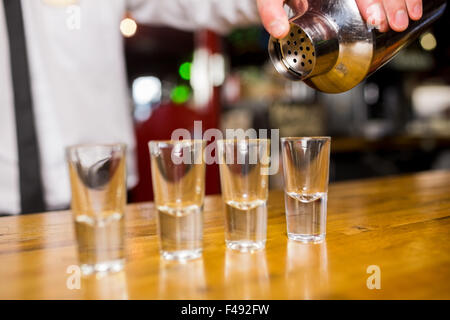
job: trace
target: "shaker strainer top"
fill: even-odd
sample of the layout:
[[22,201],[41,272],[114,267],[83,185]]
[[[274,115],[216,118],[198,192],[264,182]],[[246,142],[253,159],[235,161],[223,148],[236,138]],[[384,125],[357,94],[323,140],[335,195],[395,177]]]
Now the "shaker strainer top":
[[281,57],[289,67],[303,76],[308,75],[314,67],[316,59],[315,58],[315,49],[310,39],[300,27],[294,24],[291,24],[290,32],[286,37],[280,40],[281,50]]
[[312,11],[309,11],[300,16],[291,18],[289,32],[282,40],[271,36],[269,40],[268,51],[272,62],[277,71],[286,77],[292,80],[317,80],[319,76],[324,76],[333,69],[339,56],[340,43],[334,23],[325,16]]

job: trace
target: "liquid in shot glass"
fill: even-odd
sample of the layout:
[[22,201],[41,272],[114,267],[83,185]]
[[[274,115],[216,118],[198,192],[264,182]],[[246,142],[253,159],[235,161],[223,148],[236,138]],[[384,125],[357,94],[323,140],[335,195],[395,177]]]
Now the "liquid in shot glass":
[[228,248],[244,252],[249,252],[265,248],[267,230],[267,209],[266,204],[268,197],[268,174],[270,147],[270,141],[266,139],[245,139],[240,140],[218,140],[220,177],[224,204],[226,244]]
[[330,145],[331,141],[330,137],[307,137],[301,138],[290,137],[286,138],[281,138],[281,146],[285,188],[285,203],[287,227],[287,232],[289,239],[305,242],[319,242],[325,239],[326,231],[327,207],[327,199],[329,171]]
[[126,202],[126,146],[121,144],[103,145],[80,145],[67,148],[66,152],[69,169],[72,194],[71,209],[73,214],[80,266],[83,274],[114,272],[122,270],[125,262],[125,236],[124,217]]
[[178,141],[153,141],[149,142],[151,161],[152,179],[155,205],[157,209],[158,231],[160,243],[160,251],[164,259],[181,261],[198,258],[202,255],[203,227],[203,208],[205,188],[205,163],[203,159],[203,153],[205,142],[201,140],[182,140]]

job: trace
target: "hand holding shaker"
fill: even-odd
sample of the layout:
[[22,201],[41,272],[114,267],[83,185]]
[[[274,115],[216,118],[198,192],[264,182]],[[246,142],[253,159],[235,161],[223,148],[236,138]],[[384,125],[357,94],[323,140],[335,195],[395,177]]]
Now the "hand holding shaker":
[[269,55],[277,71],[292,80],[302,80],[313,88],[326,93],[340,93],[351,89],[392,59],[402,48],[410,43],[443,14],[446,4],[446,0],[429,0],[423,1],[423,14],[421,19],[417,21],[410,21],[409,27],[403,32],[390,31],[382,33],[366,23],[361,16],[355,0],[290,0],[286,2],[295,15],[290,19],[290,33],[281,40],[271,37],[269,41]]

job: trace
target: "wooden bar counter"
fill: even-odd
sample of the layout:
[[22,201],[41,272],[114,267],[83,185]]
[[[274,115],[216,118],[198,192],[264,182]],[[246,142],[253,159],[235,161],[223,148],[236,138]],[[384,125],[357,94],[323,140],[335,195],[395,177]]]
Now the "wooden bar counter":
[[[155,209],[152,203],[129,205],[126,218],[127,250],[127,263],[124,271],[99,278],[94,276],[80,279],[81,289],[68,289],[70,266],[78,263],[71,215],[70,211],[0,218],[0,299],[7,299],[404,299],[450,299],[450,171],[437,171],[404,176],[331,184],[329,190],[327,237],[325,242],[318,244],[305,244],[288,241],[286,234],[283,192],[275,191],[270,192],[267,246],[265,250],[251,254],[238,253],[225,249],[221,198],[218,196],[208,196],[205,203],[204,226],[204,249],[203,258],[185,263],[166,262],[160,259],[155,224]],[[372,274],[367,272],[368,266],[378,266],[380,270],[380,289],[368,289],[367,280]]]

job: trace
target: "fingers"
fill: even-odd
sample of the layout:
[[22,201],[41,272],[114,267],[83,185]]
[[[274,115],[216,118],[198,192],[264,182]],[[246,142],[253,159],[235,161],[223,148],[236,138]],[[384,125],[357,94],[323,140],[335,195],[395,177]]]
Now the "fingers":
[[356,0],[358,7],[363,18],[369,26],[379,29],[381,32],[385,32],[389,30],[389,25],[388,27],[387,19],[382,1],[383,0]]
[[263,24],[266,30],[273,36],[280,39],[287,35],[289,31],[289,24],[287,15],[283,7],[284,0],[257,0],[257,4],[259,13]]
[[400,32],[405,30],[408,26],[410,17],[413,20],[419,20],[422,16],[422,0],[355,0],[362,16],[369,26],[377,27],[382,32],[389,30],[389,26],[392,30]]
[[[410,17],[413,20],[419,20],[422,16],[422,0],[355,0],[362,16],[369,26],[375,27],[382,32],[388,31],[389,27],[398,32],[404,31],[408,26]],[[283,8],[284,0],[257,0],[258,10],[263,24],[267,31],[273,36],[277,38],[282,38],[286,36],[289,31],[289,24],[287,15]]]
[[422,0],[406,0],[406,4],[409,16],[412,20],[419,20],[422,16]]
[[408,27],[409,21],[406,5],[404,0],[383,0],[383,3],[390,27],[395,31],[399,32],[404,31]]

